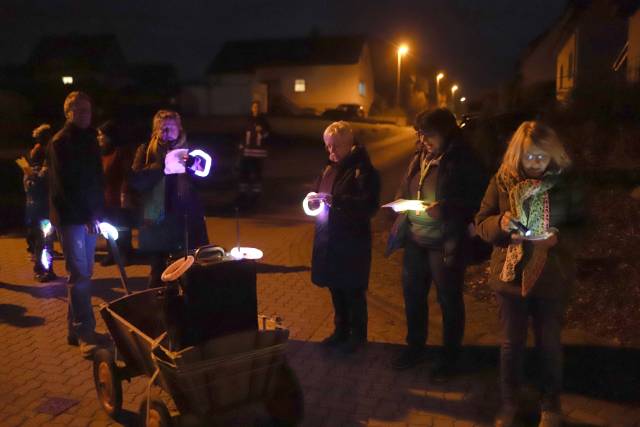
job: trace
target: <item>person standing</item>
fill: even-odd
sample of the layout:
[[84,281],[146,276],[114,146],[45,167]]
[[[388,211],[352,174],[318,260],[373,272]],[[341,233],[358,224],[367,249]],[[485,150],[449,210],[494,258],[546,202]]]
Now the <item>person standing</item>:
[[484,174],[474,153],[462,138],[455,117],[447,108],[419,114],[416,120],[416,127],[419,144],[395,198],[422,200],[425,211],[409,211],[399,216],[393,229],[401,233],[392,232],[390,238],[391,250],[404,245],[402,281],[407,327],[406,347],[392,362],[392,368],[399,370],[410,368],[426,359],[424,349],[427,341],[429,316],[428,296],[432,281],[435,285],[443,319],[443,351],[431,372],[432,380],[446,380],[456,369],[465,327],[465,310],[463,298],[464,273],[469,255],[469,227],[478,208],[484,186]]
[[[125,143],[123,134],[119,125],[113,121],[107,121],[98,127],[97,137],[100,148],[105,186],[105,219],[118,228],[118,238],[116,242],[124,263],[130,257],[132,250],[132,243],[131,228],[132,224],[129,195],[128,178],[131,170],[133,155],[129,145]],[[100,265],[105,266],[114,264],[114,258],[111,252],[111,245],[108,245],[108,256],[101,260]]]
[[[30,151],[28,161],[28,167],[24,172],[23,182],[26,196],[25,217],[26,221],[28,250],[32,255],[34,263],[34,278],[40,282],[47,282],[58,278],[53,270],[53,259],[52,255],[54,231],[49,224],[48,173],[48,167],[45,160],[49,141],[52,135],[51,126],[47,124],[41,124],[32,133],[35,143]],[[45,248],[47,252],[43,254]]]
[[[502,336],[500,352],[500,379],[502,407],[494,422],[496,427],[512,427],[518,409],[517,394],[521,381],[529,318],[532,319],[536,347],[539,351],[540,385],[542,395],[539,427],[557,427],[561,425],[560,401],[559,397],[562,386],[562,355],[561,332],[569,290],[575,277],[575,265],[570,248],[571,234],[579,230],[583,217],[581,193],[567,183],[566,172],[571,162],[562,143],[553,129],[537,120],[522,123],[511,139],[499,170],[490,182],[475,219],[479,236],[494,246],[490,262],[489,283],[494,290],[498,304]],[[524,225],[531,233],[523,232]]]
[[92,355],[100,338],[95,331],[96,323],[91,302],[91,284],[99,219],[104,205],[102,169],[96,131],[91,127],[92,111],[92,103],[88,95],[82,92],[74,91],[67,96],[64,103],[65,125],[53,138],[49,145],[48,156],[50,188],[51,221],[57,228],[60,235],[67,269],[69,273],[68,286],[68,344],[79,344],[82,356],[88,357]]
[[239,149],[241,158],[240,165],[239,192],[241,200],[248,202],[253,202],[257,200],[262,192],[263,164],[264,160],[267,156],[267,149],[270,132],[270,126],[264,115],[260,111],[260,102],[256,100],[252,102],[250,116],[249,116],[243,142],[239,145]]
[[334,332],[322,342],[324,346],[337,349],[347,354],[355,352],[366,343],[368,322],[366,292],[368,286],[371,258],[371,229],[370,220],[379,207],[380,182],[378,173],[371,163],[365,148],[355,142],[352,128],[347,122],[341,121],[330,124],[324,132],[324,142],[329,155],[328,162],[317,181],[315,188],[317,194],[309,202],[317,208],[322,202],[326,208],[316,218],[311,267],[311,280],[316,286],[329,288],[334,310]]
[[[130,183],[133,190],[137,191],[142,200],[142,224],[139,231],[139,250],[148,254],[151,267],[148,288],[162,286],[161,275],[165,268],[169,255],[209,244],[203,210],[192,182],[192,169],[182,167],[182,173],[172,173],[166,165],[167,154],[174,150],[187,150],[188,146],[180,115],[176,111],[160,110],[154,115],[150,142],[139,145],[133,162]],[[185,248],[185,229],[188,233],[188,248]],[[178,160],[184,167],[186,156]]]

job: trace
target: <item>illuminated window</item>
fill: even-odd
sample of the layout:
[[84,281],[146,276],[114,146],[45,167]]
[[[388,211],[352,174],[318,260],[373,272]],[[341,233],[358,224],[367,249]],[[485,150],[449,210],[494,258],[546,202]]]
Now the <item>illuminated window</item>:
[[366,94],[366,86],[365,82],[361,81],[360,81],[358,85],[358,91],[361,96],[365,96]]
[[304,79],[296,79],[294,85],[294,91],[297,92],[305,92],[306,90],[306,83]]
[[63,76],[62,79],[63,84],[65,85],[69,85],[73,84],[73,77],[71,76]]

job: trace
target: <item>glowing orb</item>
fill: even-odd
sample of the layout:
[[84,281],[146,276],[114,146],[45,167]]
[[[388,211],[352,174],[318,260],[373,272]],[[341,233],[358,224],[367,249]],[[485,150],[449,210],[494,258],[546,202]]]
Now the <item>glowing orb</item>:
[[243,247],[235,247],[231,249],[229,255],[237,260],[242,259],[257,260],[263,258],[263,252],[257,248]]
[[100,232],[104,237],[106,239],[118,240],[118,232],[116,228],[112,225],[106,222],[100,222],[99,225]]
[[51,265],[52,257],[49,253],[47,249],[48,248],[44,248],[41,254],[40,261],[45,270],[49,270],[49,269]]
[[51,223],[48,219],[44,219],[40,221],[40,226],[44,236],[45,237],[49,236],[51,233],[53,228]]
[[318,194],[315,192],[311,192],[307,194],[302,203],[302,206],[304,211],[306,215],[311,216],[316,216],[320,214],[325,208],[325,202],[322,200],[316,200],[319,202],[319,206],[315,209],[311,209],[309,205],[310,199],[309,201],[310,196],[314,196]]
[[194,174],[200,177],[205,177],[209,174],[211,167],[212,163],[212,159],[210,155],[199,149],[197,149],[190,152],[188,156],[195,157],[199,157],[205,160],[204,170],[200,171],[192,168]]

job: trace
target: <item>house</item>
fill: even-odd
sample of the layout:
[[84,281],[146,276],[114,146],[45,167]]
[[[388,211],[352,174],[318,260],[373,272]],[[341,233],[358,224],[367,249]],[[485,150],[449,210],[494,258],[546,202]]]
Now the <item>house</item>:
[[627,2],[614,0],[593,0],[579,9],[567,28],[566,35],[563,39],[556,57],[556,99],[561,102],[567,101],[572,91],[577,87],[602,87],[602,85],[611,85],[616,82],[620,52],[624,47],[627,41],[628,33]]
[[582,86],[609,84],[617,78],[615,67],[627,39],[628,17],[629,10],[634,1],[628,0],[569,0],[561,16],[542,34],[531,43],[519,62],[520,96],[525,98],[538,95],[551,96],[561,102],[567,101],[573,89]]
[[183,110],[203,115],[231,115],[246,114],[253,100],[261,100],[262,110],[279,113],[318,113],[343,103],[360,104],[368,112],[374,98],[374,81],[369,47],[364,37],[356,36],[338,36],[328,37],[312,36],[307,38],[240,41],[226,42],[208,68],[206,84],[200,86],[188,85],[180,100],[190,105],[182,105]]

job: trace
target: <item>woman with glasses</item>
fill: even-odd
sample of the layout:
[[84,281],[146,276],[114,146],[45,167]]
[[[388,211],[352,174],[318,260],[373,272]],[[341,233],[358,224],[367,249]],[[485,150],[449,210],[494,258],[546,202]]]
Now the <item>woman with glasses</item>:
[[436,287],[443,318],[443,351],[431,372],[432,380],[446,380],[455,370],[464,332],[465,320],[465,311],[463,299],[463,281],[470,240],[469,230],[478,207],[484,186],[484,177],[479,162],[471,149],[463,140],[454,115],[447,108],[419,114],[416,120],[418,143],[417,148],[396,198],[421,200],[425,210],[404,212],[395,222],[390,239],[388,252],[400,246],[404,246],[402,280],[407,326],[407,346],[392,363],[393,368],[399,370],[409,368],[424,361],[430,355],[423,352],[427,341],[429,315],[428,296],[432,280]]
[[539,351],[541,390],[542,394],[540,427],[561,426],[559,394],[562,386],[562,352],[560,336],[567,294],[574,276],[574,264],[567,243],[573,240],[570,236],[572,228],[581,218],[579,192],[570,191],[566,183],[565,172],[570,165],[570,160],[559,138],[551,128],[539,122],[528,121],[521,124],[512,137],[498,172],[491,180],[476,218],[477,232],[486,241],[494,245],[490,264],[489,283],[496,292],[502,333],[500,359],[502,408],[495,421],[495,426],[504,427],[513,425],[517,410],[517,393],[522,374],[522,366],[526,344],[529,316],[532,320],[536,347]]

